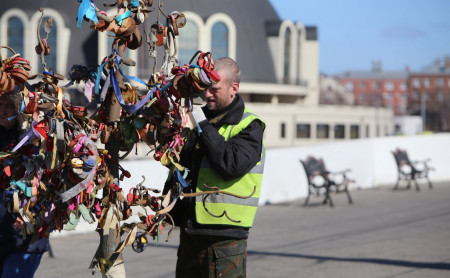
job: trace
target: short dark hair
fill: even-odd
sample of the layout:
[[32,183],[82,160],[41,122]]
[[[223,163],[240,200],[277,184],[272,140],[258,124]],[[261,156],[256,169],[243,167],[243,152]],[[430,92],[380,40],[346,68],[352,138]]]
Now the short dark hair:
[[241,73],[240,68],[236,62],[232,59],[228,57],[222,57],[215,60],[214,59],[215,69],[217,71],[221,71],[221,72],[226,74],[228,78],[229,81],[232,82],[240,83],[241,79]]

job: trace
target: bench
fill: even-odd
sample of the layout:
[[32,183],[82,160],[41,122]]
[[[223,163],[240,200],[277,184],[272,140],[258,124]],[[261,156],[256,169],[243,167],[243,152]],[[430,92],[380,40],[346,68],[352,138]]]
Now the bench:
[[432,184],[428,176],[430,171],[435,169],[428,166],[431,159],[427,159],[418,161],[412,161],[409,159],[407,151],[397,148],[392,152],[396,162],[398,175],[397,182],[393,190],[397,190],[401,181],[406,181],[408,184],[406,190],[410,188],[412,181],[415,185],[418,192],[420,189],[416,179],[426,179],[431,190]]
[[333,206],[333,202],[330,195],[331,192],[339,193],[340,192],[345,192],[347,195],[349,204],[353,203],[351,196],[348,190],[348,184],[353,181],[347,177],[347,173],[350,172],[350,168],[345,170],[337,172],[331,172],[326,169],[323,159],[318,159],[312,156],[308,156],[305,160],[300,160],[304,168],[307,177],[308,183],[308,195],[304,203],[304,207],[308,205],[310,197],[313,195],[318,196],[325,196],[323,203],[324,205],[328,202],[331,207]]

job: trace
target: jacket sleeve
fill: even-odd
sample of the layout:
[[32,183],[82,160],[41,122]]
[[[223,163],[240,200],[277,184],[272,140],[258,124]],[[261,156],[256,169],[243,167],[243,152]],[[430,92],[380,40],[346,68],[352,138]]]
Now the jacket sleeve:
[[200,145],[210,165],[223,179],[228,180],[240,177],[247,173],[261,158],[261,154],[264,129],[260,121],[254,120],[243,130],[240,133],[226,141],[208,121],[202,121],[200,124],[202,131],[200,135]]

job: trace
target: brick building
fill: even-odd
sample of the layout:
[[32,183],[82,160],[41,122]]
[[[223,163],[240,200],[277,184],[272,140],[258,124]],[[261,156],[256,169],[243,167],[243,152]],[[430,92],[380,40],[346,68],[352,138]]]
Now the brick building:
[[421,115],[425,122],[425,130],[436,131],[434,132],[446,131],[450,131],[450,57],[447,57],[443,60],[437,60],[430,66],[425,68],[419,72],[410,72],[408,79],[409,96],[408,99],[408,112],[412,115]]
[[353,92],[354,96],[355,105],[361,106],[384,107],[393,109],[395,115],[406,115],[407,113],[408,98],[407,83],[408,71],[382,71],[381,67],[381,63],[373,63],[372,70],[370,71],[347,71],[337,75],[336,77],[339,83],[345,86],[347,90]]

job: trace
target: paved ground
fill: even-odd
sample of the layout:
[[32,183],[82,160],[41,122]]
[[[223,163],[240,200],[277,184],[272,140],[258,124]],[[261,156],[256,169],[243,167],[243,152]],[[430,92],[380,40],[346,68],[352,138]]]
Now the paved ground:
[[[248,243],[248,277],[306,277],[310,278],[331,277],[397,277],[401,278],[450,277],[450,183],[438,184],[431,190],[422,184],[420,193],[413,190],[403,190],[393,191],[389,188],[385,187],[375,189],[352,191],[354,205],[347,204],[345,195],[334,195],[335,208],[320,205],[321,199],[313,198],[309,207],[302,207],[303,200],[282,204],[264,206],[259,209]],[[68,277],[93,277],[87,269],[98,244],[98,235],[94,233],[53,238],[51,242],[55,258],[45,255],[35,277],[39,278]],[[167,243],[163,241],[159,246],[149,246],[143,253],[137,254],[129,247],[123,252],[127,277],[174,277],[178,230]],[[102,277],[98,273],[94,277]]]

